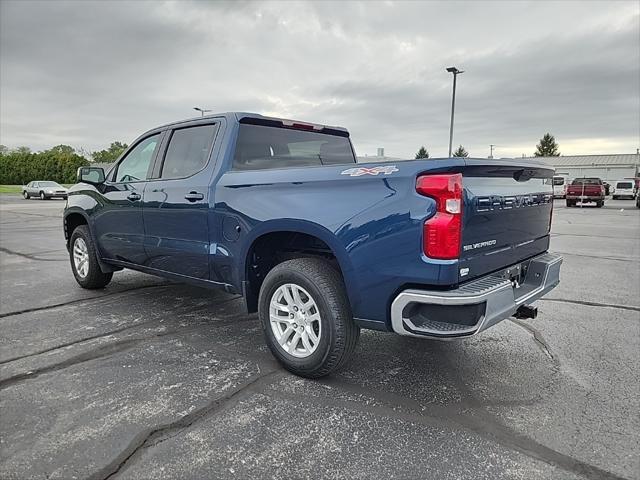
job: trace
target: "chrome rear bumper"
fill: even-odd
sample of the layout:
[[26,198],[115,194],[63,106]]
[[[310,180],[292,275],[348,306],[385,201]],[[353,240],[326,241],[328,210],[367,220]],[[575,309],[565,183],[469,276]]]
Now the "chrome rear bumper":
[[559,276],[562,256],[546,253],[521,264],[526,270],[522,283],[516,284],[502,274],[516,266],[472,281],[453,290],[444,291],[416,290],[412,289],[401,292],[394,300],[391,307],[391,320],[393,330],[398,334],[416,337],[446,339],[470,336],[480,332],[504,319],[514,315],[520,306],[530,303],[541,297],[554,288],[559,282]]

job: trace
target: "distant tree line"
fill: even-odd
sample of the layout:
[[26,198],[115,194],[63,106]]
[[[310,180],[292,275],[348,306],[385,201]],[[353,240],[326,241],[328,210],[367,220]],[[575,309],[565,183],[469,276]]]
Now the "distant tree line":
[[83,150],[77,150],[67,145],[59,145],[40,152],[33,152],[27,147],[20,147],[13,149],[8,149],[5,145],[0,145],[0,184],[16,184],[21,185],[36,180],[44,180],[55,181],[59,183],[75,183],[77,169],[81,166],[89,165],[92,161],[100,163],[110,163],[115,161],[128,146],[122,142],[113,142],[108,149],[88,153]]
[[[534,156],[539,157],[543,157],[560,156],[559,147],[555,140],[555,137],[549,133],[546,133],[540,140],[536,147],[536,151],[534,152]],[[427,149],[422,145],[415,156],[415,159],[426,159],[430,158]],[[461,144],[453,154],[453,157],[468,157],[469,154]]]

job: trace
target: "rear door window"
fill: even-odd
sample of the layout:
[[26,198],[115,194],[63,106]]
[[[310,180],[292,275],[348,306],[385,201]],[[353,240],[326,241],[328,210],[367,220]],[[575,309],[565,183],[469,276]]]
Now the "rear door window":
[[564,185],[565,181],[566,180],[562,177],[553,177],[553,185],[558,186]]
[[616,188],[625,189],[631,189],[632,187],[632,183],[630,182],[620,182],[616,184]]
[[258,125],[240,124],[233,165],[234,170],[254,170],[329,165],[352,164],[356,162],[348,137],[317,132]]
[[208,162],[210,156],[214,138],[217,128],[217,124],[210,124],[184,128],[175,130],[172,134],[164,159],[161,174],[161,179],[175,179],[188,177],[196,173],[204,168]]

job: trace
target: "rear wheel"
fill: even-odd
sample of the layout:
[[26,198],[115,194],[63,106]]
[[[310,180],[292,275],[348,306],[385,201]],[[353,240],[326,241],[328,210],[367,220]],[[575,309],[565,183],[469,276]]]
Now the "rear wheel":
[[310,378],[322,377],[344,366],[351,358],[356,346],[360,330],[354,322],[342,278],[338,272],[325,260],[313,258],[300,258],[283,262],[272,269],[267,275],[260,289],[259,302],[259,315],[267,344],[275,357],[285,368],[295,374]]
[[73,231],[70,242],[70,258],[72,271],[77,282],[80,286],[86,289],[97,289],[105,287],[112,279],[113,273],[103,273],[98,263],[95,247],[92,240],[87,225],[80,225]]
[[575,206],[575,202],[567,199],[566,202],[566,207],[571,207]]

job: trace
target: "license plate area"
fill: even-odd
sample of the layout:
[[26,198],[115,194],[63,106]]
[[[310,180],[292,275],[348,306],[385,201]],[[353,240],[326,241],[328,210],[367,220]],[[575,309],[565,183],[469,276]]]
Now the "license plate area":
[[526,275],[526,271],[528,266],[528,262],[514,265],[505,269],[501,273],[501,277],[511,281],[513,288],[520,288],[523,282]]

